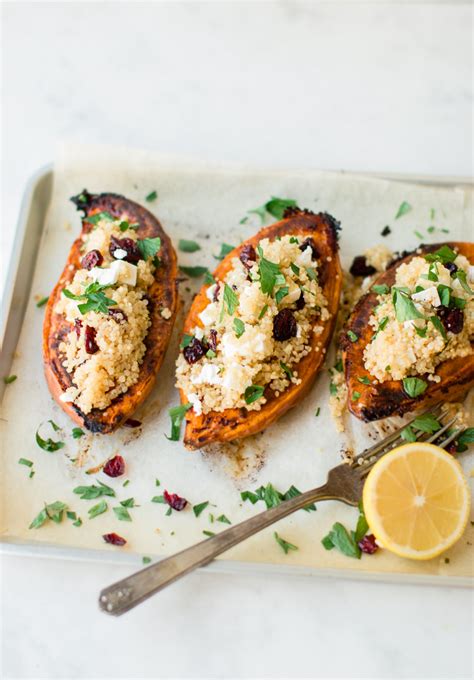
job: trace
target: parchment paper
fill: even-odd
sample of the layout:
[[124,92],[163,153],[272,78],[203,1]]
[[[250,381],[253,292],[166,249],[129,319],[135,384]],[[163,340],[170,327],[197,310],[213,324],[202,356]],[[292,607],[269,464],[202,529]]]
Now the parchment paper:
[[[2,505],[1,534],[8,539],[114,551],[119,549],[104,545],[101,535],[112,530],[128,539],[124,551],[153,556],[169,554],[204,538],[203,530],[218,532],[227,526],[209,519],[224,514],[235,523],[264,508],[262,503],[253,506],[240,500],[240,491],[271,482],[283,492],[293,483],[302,491],[324,483],[327,470],[339,462],[346,437],[337,433],[328,408],[328,375],[324,369],[308,397],[268,430],[237,445],[215,447],[212,451],[190,452],[164,436],[170,431],[168,408],[179,403],[173,373],[179,330],[192,294],[199,288],[200,280],[180,284],[184,303],[168,353],[152,394],[136,417],[144,422],[139,430],[122,429],[110,436],[71,437],[72,424],[50,397],[43,375],[41,352],[42,310],[36,308],[34,296],[47,295],[58,278],[73,239],[80,230],[80,217],[68,199],[83,190],[121,193],[154,211],[177,247],[178,238],[196,239],[203,249],[194,254],[178,253],[181,264],[214,266],[221,242],[236,244],[260,228],[260,220],[252,214],[244,225],[239,222],[249,210],[264,204],[273,195],[296,199],[299,206],[329,212],[342,222],[341,255],[344,266],[368,247],[383,242],[394,250],[411,249],[420,244],[414,230],[422,232],[425,242],[472,239],[471,193],[460,188],[444,189],[344,174],[303,170],[273,171],[190,162],[141,151],[119,148],[67,145],[61,148],[55,164],[53,194],[40,251],[30,300],[12,370],[19,378],[7,388],[3,406]],[[472,524],[461,541],[446,555],[424,564],[401,559],[385,551],[357,560],[323,549],[320,541],[336,520],[353,529],[357,518],[357,510],[326,501],[315,513],[299,512],[225,554],[222,559],[389,573],[468,575],[472,573]],[[81,500],[72,490],[76,485],[96,483],[97,478],[116,489],[117,498],[106,498],[110,510],[94,519],[89,520],[87,510],[98,502]],[[29,531],[28,525],[44,504],[61,499],[84,520],[80,528],[68,520]],[[43,452],[34,441],[39,424],[51,418],[61,426],[67,447],[55,453]],[[190,508],[165,517],[167,506],[149,502],[166,489],[186,497],[191,505],[207,500],[212,504],[197,519]],[[122,453],[127,465],[126,476],[113,480],[102,474],[88,475],[84,472],[114,453]],[[140,507],[130,509],[133,522],[120,522],[111,509],[132,496]],[[359,448],[368,443],[367,428],[352,419],[351,430]],[[299,548],[285,555],[272,536],[275,531]],[[411,203],[412,211],[398,220],[393,219],[402,200]],[[29,469],[17,463],[21,456],[34,461],[35,477],[28,478]],[[159,199],[147,204],[144,198],[155,189]],[[74,465],[67,457],[87,460],[81,469]],[[472,456],[461,458],[467,471],[472,470]],[[386,239],[379,234],[387,223],[393,231]],[[434,234],[426,234],[431,223],[438,228]],[[439,232],[448,227],[449,235]]]

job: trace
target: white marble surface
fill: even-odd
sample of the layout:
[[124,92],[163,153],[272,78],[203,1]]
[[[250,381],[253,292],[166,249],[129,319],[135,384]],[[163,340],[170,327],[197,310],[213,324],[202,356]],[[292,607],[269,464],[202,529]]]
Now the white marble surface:
[[[266,164],[465,175],[472,173],[472,7],[467,3],[214,3],[9,3],[2,6],[3,91],[2,96],[2,254],[3,270],[10,251],[19,204],[26,179],[39,166],[53,159],[56,141],[66,138],[97,142],[120,143],[206,158]],[[108,619],[95,609],[97,590],[127,573],[125,568],[5,556],[2,561],[2,669],[4,678],[132,678],[137,677],[264,678],[468,678],[472,673],[473,600],[469,591],[327,580],[253,576],[237,577],[200,573],[188,578],[122,619]]]

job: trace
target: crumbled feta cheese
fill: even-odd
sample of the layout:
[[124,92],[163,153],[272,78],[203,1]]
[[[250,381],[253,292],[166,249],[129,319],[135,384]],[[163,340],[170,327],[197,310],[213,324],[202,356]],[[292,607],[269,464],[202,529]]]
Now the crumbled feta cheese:
[[303,267],[312,266],[312,250],[310,246],[308,246],[297,256],[295,261],[298,266]]
[[201,340],[204,338],[204,332],[202,328],[198,326],[197,325],[194,329],[193,334],[196,339]]
[[171,310],[170,309],[166,307],[161,310],[161,316],[165,319],[167,320],[171,318],[172,314]]
[[215,321],[216,321],[217,317],[218,309],[216,303],[211,303],[198,315],[200,319],[204,326],[212,326]]
[[197,385],[201,384],[205,384],[218,385],[222,383],[222,379],[219,373],[219,367],[214,364],[208,363],[203,365],[199,374],[199,375],[191,378],[191,382]]
[[202,404],[200,400],[198,395],[194,393],[188,393],[187,396],[188,402],[192,404],[193,409],[196,415],[201,415],[202,413]]
[[74,400],[74,396],[66,391],[67,392],[62,393],[59,398],[61,402],[66,403],[73,402]]
[[474,282],[474,265],[470,265],[468,269],[468,278],[469,282]]
[[220,348],[225,359],[237,359],[240,357],[245,358],[251,356],[258,360],[264,359],[271,347],[271,339],[256,327],[247,327],[245,333],[238,338],[233,332],[225,332],[221,339]]
[[292,281],[287,281],[287,285],[289,290],[288,294],[283,298],[282,303],[287,305],[292,304],[300,298],[302,293],[301,288],[297,284]]
[[93,281],[100,283],[102,285],[113,285],[117,283],[121,283],[131,286],[136,286],[137,278],[137,267],[130,263],[120,260],[116,260],[111,263],[109,267],[99,268],[101,267],[95,267],[90,270],[89,274]]
[[417,293],[411,295],[412,300],[419,302],[425,302],[429,303],[433,306],[436,307],[440,306],[441,303],[437,289],[435,286],[431,286],[431,287]]
[[226,366],[222,382],[223,388],[227,390],[232,391],[240,395],[244,393],[246,388],[252,384],[252,376],[249,368],[236,362],[232,362]]
[[113,257],[116,259],[122,260],[123,259],[127,256],[127,251],[123,249],[119,248],[113,251]]
[[206,297],[211,301],[213,301],[214,295],[216,291],[217,287],[217,284],[214,284],[208,287],[206,291]]

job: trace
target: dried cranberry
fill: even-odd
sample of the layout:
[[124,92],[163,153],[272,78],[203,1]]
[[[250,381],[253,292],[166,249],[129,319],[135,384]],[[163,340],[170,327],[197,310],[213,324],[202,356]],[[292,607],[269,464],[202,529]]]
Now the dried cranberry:
[[169,492],[165,490],[163,495],[164,499],[169,506],[176,511],[180,511],[184,509],[187,504],[187,500],[174,493],[170,494]]
[[95,328],[90,326],[86,326],[85,333],[85,348],[87,353],[93,354],[99,351],[99,347],[95,339],[97,332]]
[[207,350],[204,344],[196,338],[194,338],[189,345],[183,349],[183,354],[186,361],[190,364],[196,363],[198,361],[204,356]]
[[108,315],[115,321],[118,323],[123,323],[127,321],[128,320],[128,316],[126,314],[122,309],[118,308],[110,308],[108,311]]
[[252,269],[251,268],[254,262],[256,262],[257,257],[255,249],[251,244],[246,244],[242,249],[240,253],[239,258],[244,266],[248,269]]
[[215,329],[211,329],[209,334],[208,343],[210,348],[215,352],[217,348],[217,332]]
[[103,468],[103,472],[110,477],[117,477],[122,475],[125,471],[125,461],[121,455],[117,455],[107,461]]
[[449,271],[451,276],[457,272],[459,270],[458,269],[457,265],[453,262],[446,262],[445,264],[444,262],[444,267]]
[[299,298],[297,300],[295,304],[297,310],[300,310],[304,308],[306,303],[303,292],[301,292],[301,294]]
[[459,334],[463,330],[464,320],[464,315],[462,310],[458,308],[449,308],[445,306],[438,307],[436,312],[438,317],[441,321],[446,331],[450,331],[454,334]]
[[376,269],[372,266],[367,264],[366,257],[362,255],[355,257],[352,264],[350,268],[350,273],[355,277],[364,277],[372,275],[376,273]]
[[376,542],[375,536],[372,534],[367,535],[359,541],[358,545],[362,552],[369,554],[374,554],[379,548]]
[[105,534],[102,536],[105,542],[114,545],[118,546],[122,546],[126,544],[127,543],[126,539],[113,532],[111,533]]
[[313,238],[309,237],[304,240],[300,246],[300,250],[303,251],[309,246],[311,248],[312,254],[312,259],[318,259],[320,256]]
[[297,324],[293,313],[289,308],[284,308],[273,318],[273,337],[278,341],[284,341],[296,336],[297,330]]
[[142,424],[140,420],[129,418],[124,422],[124,426],[131,428],[137,428],[141,426]]
[[219,293],[220,289],[220,284],[221,283],[217,282],[213,293],[213,299],[212,297],[213,302],[217,302],[218,300]]
[[115,258],[115,251],[119,249],[126,251],[127,255],[123,258],[118,258],[131,263],[137,263],[141,258],[141,254],[138,248],[137,242],[130,238],[125,238],[121,239],[111,236],[109,250],[111,256]]
[[103,256],[99,250],[94,249],[90,251],[82,258],[81,263],[82,268],[90,270],[94,267],[99,266],[103,263]]
[[74,329],[76,333],[77,338],[81,337],[80,336],[82,325],[82,321],[79,319],[75,319],[74,324]]

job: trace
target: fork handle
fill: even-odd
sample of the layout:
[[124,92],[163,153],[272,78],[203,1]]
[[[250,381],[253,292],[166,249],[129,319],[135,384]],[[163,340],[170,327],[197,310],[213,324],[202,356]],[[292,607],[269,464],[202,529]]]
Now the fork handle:
[[254,534],[296,511],[316,501],[332,500],[336,498],[326,485],[301,494],[229,528],[218,534],[154,564],[102,590],[99,599],[99,606],[104,612],[117,616],[126,612],[164,588],[195,569],[208,564],[216,557]]

